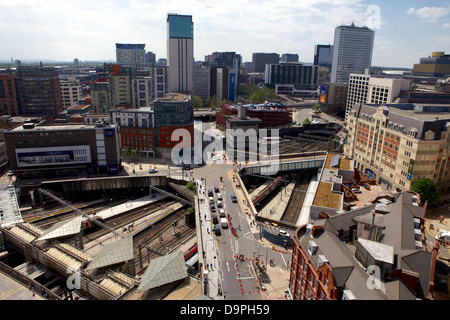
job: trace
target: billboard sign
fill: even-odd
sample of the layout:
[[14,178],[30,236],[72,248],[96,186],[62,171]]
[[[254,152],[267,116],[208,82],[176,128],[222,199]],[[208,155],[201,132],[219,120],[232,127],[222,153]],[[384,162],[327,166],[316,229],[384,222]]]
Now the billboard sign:
[[326,87],[327,86],[323,85],[321,87],[320,93],[320,97],[319,102],[321,103],[325,103],[326,99]]

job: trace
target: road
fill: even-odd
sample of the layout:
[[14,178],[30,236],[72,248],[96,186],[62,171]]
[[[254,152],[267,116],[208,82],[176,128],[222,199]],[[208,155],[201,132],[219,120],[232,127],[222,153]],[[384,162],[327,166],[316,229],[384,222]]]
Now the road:
[[[227,173],[234,168],[232,164],[211,164],[200,168],[196,168],[193,175],[196,180],[206,179],[206,190],[218,187],[223,199],[223,208],[225,213],[229,214],[232,227],[236,230],[236,235],[233,234],[231,228],[222,229],[221,235],[215,236],[215,242],[217,249],[217,264],[214,266],[219,268],[221,285],[224,299],[257,300],[263,299],[259,291],[258,280],[253,267],[253,262],[258,258],[266,264],[269,259],[274,259],[277,265],[289,267],[289,263],[290,255],[286,258],[280,253],[273,253],[269,246],[262,243],[259,239],[259,233],[255,227],[251,228],[249,224],[250,218],[245,216],[245,211],[242,203],[236,203],[232,202],[231,196],[236,194],[233,183]],[[217,193],[214,191],[214,200],[217,205]],[[216,212],[212,213],[219,215],[219,208],[216,208]],[[222,184],[219,178],[222,177]]]

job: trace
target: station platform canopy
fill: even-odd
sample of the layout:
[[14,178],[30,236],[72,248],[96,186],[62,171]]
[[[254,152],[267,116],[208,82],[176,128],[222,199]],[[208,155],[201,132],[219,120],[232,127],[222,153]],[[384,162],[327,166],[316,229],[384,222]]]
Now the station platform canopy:
[[137,291],[143,291],[148,290],[170,283],[186,278],[188,276],[186,264],[184,258],[183,251],[179,250],[175,252],[152,260],[146,270],[138,286]]
[[100,251],[94,258],[86,268],[86,270],[90,270],[111,265],[126,261],[133,259],[133,240],[132,236],[127,238],[121,239],[109,244],[105,245]]
[[0,224],[3,228],[9,226],[24,222],[22,218],[21,214],[16,195],[14,186],[9,186],[0,191]]
[[64,220],[54,224],[53,226],[46,230],[44,232],[40,237],[36,239],[36,241],[49,240],[77,234],[81,232],[81,223],[83,218],[82,216],[78,216],[72,219]]

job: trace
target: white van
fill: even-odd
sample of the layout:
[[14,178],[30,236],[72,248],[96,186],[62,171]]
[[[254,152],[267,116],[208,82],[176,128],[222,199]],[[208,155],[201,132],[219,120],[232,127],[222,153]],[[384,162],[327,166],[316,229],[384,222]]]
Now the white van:
[[228,228],[228,223],[226,218],[222,218],[220,219],[221,225],[221,227],[224,228]]

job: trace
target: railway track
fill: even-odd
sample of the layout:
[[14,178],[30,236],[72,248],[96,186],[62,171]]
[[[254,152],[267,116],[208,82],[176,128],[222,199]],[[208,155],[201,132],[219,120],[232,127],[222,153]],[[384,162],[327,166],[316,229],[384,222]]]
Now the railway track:
[[[55,210],[41,214],[35,215],[28,215],[23,217],[25,222],[29,222],[41,228],[46,229],[50,227],[55,223],[63,220],[71,218],[79,214],[78,213],[69,208],[60,208]],[[112,199],[104,199],[101,201],[90,204],[76,204],[73,206],[77,208],[88,214],[92,214],[101,210],[112,207],[124,202],[126,200],[130,200],[129,196],[122,195],[118,198]],[[140,197],[133,197],[131,200],[136,199]]]
[[[107,219],[103,223],[107,226],[116,229],[122,228],[132,223],[137,220],[142,218],[155,212],[166,206],[169,206],[176,203],[176,201],[169,198],[165,198],[154,203],[151,203],[143,207],[134,209],[129,211]],[[99,230],[91,231],[89,230],[85,232],[83,241],[87,242],[92,241],[108,233],[108,230],[101,229]]]
[[309,185],[309,183],[314,173],[315,172],[311,170],[307,170],[306,174],[300,175],[297,179],[296,183],[285,211],[280,221],[286,223],[295,225],[297,221],[301,211],[303,204]]
[[[195,229],[190,227],[185,224],[184,216],[186,212],[185,208],[181,207],[171,214],[160,220],[145,231],[135,235],[134,238],[134,251],[138,262],[136,266],[138,270],[142,271],[149,262],[150,260],[172,252],[182,243],[193,236],[195,236]],[[177,221],[177,227],[173,226],[174,221]]]

